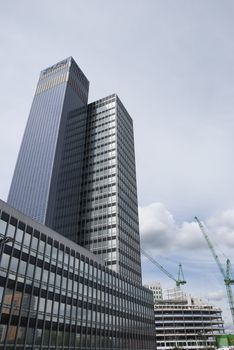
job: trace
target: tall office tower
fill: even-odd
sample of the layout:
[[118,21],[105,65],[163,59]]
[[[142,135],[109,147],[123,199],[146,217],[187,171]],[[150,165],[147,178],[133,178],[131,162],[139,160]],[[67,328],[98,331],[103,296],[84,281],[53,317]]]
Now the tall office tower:
[[8,199],[8,203],[37,221],[41,223],[45,223],[49,208],[53,206],[57,182],[58,170],[60,166],[60,162],[67,116],[69,111],[87,104],[88,96],[89,82],[75,62],[72,57],[70,57],[46,69],[41,72],[32,105],[28,121],[21,146],[9,194]]
[[130,278],[137,283],[141,282],[141,268],[137,195],[133,127],[132,119],[117,96],[111,95],[88,105],[88,106],[70,113],[68,119],[63,153],[59,176],[55,209],[53,215],[53,220],[49,226],[85,247],[101,257],[110,268]]
[[[130,278],[133,282],[141,283],[141,267],[137,199],[133,128],[131,118],[117,96],[113,95],[87,105],[88,83],[72,59],[54,66],[42,72],[30,116],[17,164],[8,202],[23,212],[97,254],[103,259],[110,268]],[[62,85],[63,94],[58,94],[59,85],[50,84],[50,90],[40,89],[42,77],[49,75],[54,82],[57,69],[64,78]],[[78,86],[75,93],[69,83],[71,74],[74,75],[72,66],[76,66],[76,78],[83,90]],[[56,119],[56,134],[51,138],[51,123]],[[38,133],[46,138],[46,142],[35,142]],[[83,95],[76,96],[80,91],[84,91],[84,98],[79,98]],[[39,97],[39,107],[37,102]]]

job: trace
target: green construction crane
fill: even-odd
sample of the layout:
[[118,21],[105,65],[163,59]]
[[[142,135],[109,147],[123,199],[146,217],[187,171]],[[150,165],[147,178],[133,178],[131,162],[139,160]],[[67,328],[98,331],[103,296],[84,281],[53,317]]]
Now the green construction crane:
[[169,272],[161,265],[152,257],[145,251],[142,249],[141,248],[141,253],[151,262],[165,274],[170,278],[176,282],[176,286],[179,287],[182,285],[188,283],[185,281],[183,271],[182,266],[180,263],[179,266],[178,276],[177,278],[175,277]]
[[234,324],[234,300],[232,292],[231,285],[234,285],[234,280],[232,276],[231,275],[231,266],[230,261],[231,260],[227,259],[226,264],[226,272],[224,269],[217,254],[216,253],[207,233],[206,232],[202,224],[196,216],[195,219],[199,225],[200,229],[204,236],[211,251],[214,258],[223,277],[226,288],[229,306],[231,312],[233,324]]

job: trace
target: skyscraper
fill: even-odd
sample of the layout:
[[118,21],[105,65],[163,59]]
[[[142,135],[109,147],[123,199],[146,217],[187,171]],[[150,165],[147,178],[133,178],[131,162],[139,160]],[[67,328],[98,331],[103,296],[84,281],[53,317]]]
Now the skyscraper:
[[53,202],[53,198],[57,182],[58,170],[60,166],[61,153],[67,116],[70,110],[86,105],[88,98],[89,82],[71,56],[70,57],[46,69],[41,72],[32,105],[17,162],[8,198],[8,203],[42,224],[46,223],[46,218],[49,210],[48,205]]
[[88,82],[71,57],[45,70],[41,73],[20,152],[9,196],[8,203],[40,222],[45,224],[79,244],[99,255],[106,263],[112,269],[127,276],[136,282],[141,283],[141,269],[136,180],[133,126],[132,119],[119,99],[116,95],[112,95],[87,105]]
[[61,164],[59,172],[55,204],[51,222],[46,222],[49,226],[102,257],[110,268],[122,273],[135,281],[141,281],[140,246],[139,237],[137,195],[133,131],[132,120],[117,95],[112,95],[69,113]]

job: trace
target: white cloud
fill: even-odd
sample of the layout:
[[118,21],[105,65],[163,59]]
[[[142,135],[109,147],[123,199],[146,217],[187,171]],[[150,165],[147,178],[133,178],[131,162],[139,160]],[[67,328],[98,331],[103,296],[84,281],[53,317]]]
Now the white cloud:
[[211,218],[207,220],[207,225],[209,229],[209,230],[217,241],[220,246],[224,246],[227,245],[230,247],[234,247],[234,209],[228,209]]
[[[143,248],[152,250],[158,253],[171,252],[180,254],[183,252],[194,251],[198,251],[202,249],[208,249],[207,245],[198,225],[195,221],[190,222],[186,221],[181,223],[177,223],[172,215],[163,203],[152,203],[144,207],[139,207],[139,215],[141,239]],[[230,247],[234,247],[234,209],[228,209],[212,217],[206,219],[204,225],[209,236],[215,247],[220,248],[228,252]]]
[[208,292],[206,295],[206,299],[207,297],[208,301],[220,301],[225,299],[226,298],[226,294],[224,290],[215,290],[217,291]]
[[163,203],[151,203],[150,205],[139,208],[139,213],[140,229],[142,246],[148,249],[155,250],[158,252],[180,251],[186,249],[199,249],[205,246],[198,225],[194,222],[185,222],[180,225],[176,223],[173,216],[164,205]]
[[143,247],[150,247],[163,250],[168,248],[168,243],[171,239],[175,230],[175,224],[174,219],[172,215],[165,207],[162,203],[153,203],[147,206],[139,208],[140,231],[142,234],[142,242]]
[[176,243],[177,249],[185,249],[189,250],[200,249],[204,248],[204,240],[202,236],[199,228],[196,222],[184,222],[182,225],[177,228],[178,231]]

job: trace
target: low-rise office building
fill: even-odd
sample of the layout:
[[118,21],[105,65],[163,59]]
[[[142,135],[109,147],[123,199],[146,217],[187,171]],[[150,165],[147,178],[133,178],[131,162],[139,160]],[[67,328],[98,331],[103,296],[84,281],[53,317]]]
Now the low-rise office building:
[[107,268],[102,260],[87,250],[54,231],[34,221],[0,200],[0,237],[11,237],[12,241],[4,244],[2,239],[0,265],[0,349],[34,350],[59,349],[137,349],[148,350],[155,349],[155,340],[154,317],[152,306],[153,300],[152,293],[147,289],[137,284]]

